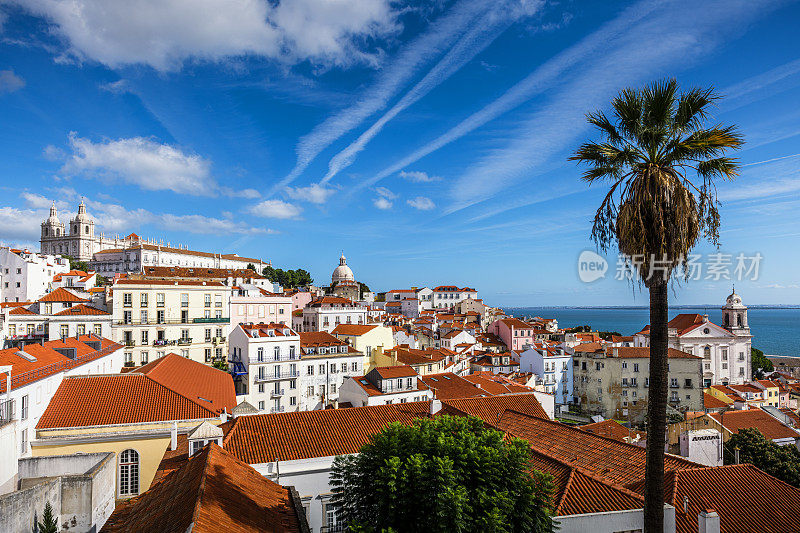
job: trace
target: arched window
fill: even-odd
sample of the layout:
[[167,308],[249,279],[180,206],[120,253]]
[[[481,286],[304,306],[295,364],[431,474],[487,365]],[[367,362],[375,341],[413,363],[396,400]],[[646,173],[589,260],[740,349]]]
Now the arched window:
[[119,492],[120,496],[133,496],[139,494],[139,456],[138,452],[132,449],[127,449],[122,452],[119,457]]
[[710,359],[711,355],[711,350],[710,346],[705,346],[704,349],[704,358],[706,359]]
[[737,326],[741,327],[742,325],[742,314],[737,314]]

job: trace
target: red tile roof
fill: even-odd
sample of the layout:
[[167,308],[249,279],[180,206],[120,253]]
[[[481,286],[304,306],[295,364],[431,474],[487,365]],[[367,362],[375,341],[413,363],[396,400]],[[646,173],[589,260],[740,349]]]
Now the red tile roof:
[[223,443],[223,447],[248,464],[271,462],[277,460],[294,460],[354,453],[369,441],[369,437],[381,431],[392,422],[410,423],[413,419],[428,416],[429,402],[409,402],[409,403],[339,409],[320,410],[244,416],[236,418]]
[[234,385],[231,375],[218,369],[191,360],[173,353],[170,353],[143,366],[133,372],[147,375],[164,386],[192,400],[216,413],[221,413],[223,409],[230,413],[237,403]]
[[729,404],[725,403],[714,396],[708,393],[704,393],[704,405],[705,409],[717,409],[726,408]]
[[7,313],[9,314],[7,315],[23,315],[30,316],[28,315],[38,316],[38,314],[24,307],[16,307]]
[[441,399],[464,398],[483,396],[491,396],[492,394],[478,387],[466,379],[458,376],[450,372],[446,373],[424,375],[419,378],[429,389],[433,390],[436,398]]
[[523,393],[529,393],[534,391],[534,389],[520,384],[509,378],[485,371],[478,371],[463,378],[483,390],[493,395]]
[[710,416],[720,423],[727,429],[735,433],[744,428],[754,428],[759,430],[769,440],[788,438],[800,439],[800,433],[788,427],[761,409],[755,408],[744,410],[729,410],[724,413],[709,413]]
[[374,324],[372,325],[346,324],[339,324],[332,332],[333,335],[339,335],[337,334],[352,336],[359,336],[367,333],[379,326]]
[[298,511],[292,497],[291,490],[271,481],[227,451],[212,443],[143,494],[118,506],[101,531],[105,532],[146,533],[158,531],[205,533],[219,532],[236,533],[274,532],[289,533],[302,531],[300,524],[306,521],[301,507]]
[[97,316],[104,315],[109,315],[109,313],[95,307],[84,304],[79,304],[74,306],[67,308],[55,314],[54,316],[62,316],[85,315],[93,315]]
[[90,300],[82,298],[67,290],[61,287],[60,287],[55,290],[38,299],[39,302],[70,302],[77,303],[82,302],[87,303],[92,301]]
[[[713,509],[720,515],[720,533],[760,532],[765,533],[796,533],[800,522],[800,490],[774,478],[749,464],[687,469],[665,473],[665,501],[676,507],[676,529],[678,533],[694,533],[698,532],[697,517],[702,510]],[[639,482],[629,487],[642,494],[644,482]],[[684,512],[684,502],[688,502],[688,511]]]
[[[650,358],[650,347],[614,347],[612,348],[607,348],[607,355],[610,356],[622,358]],[[668,348],[668,358],[694,359],[698,360],[702,359],[702,357],[678,350],[672,348]]]
[[181,286],[187,286],[224,287],[223,283],[215,281],[202,281],[194,280],[172,279],[159,279],[145,278],[139,279],[121,278],[114,281],[114,286],[121,285],[160,285],[164,286],[168,285]]
[[411,366],[405,365],[399,365],[397,366],[391,366],[377,367],[374,369],[382,379],[390,379],[408,377],[415,377],[419,374]]
[[215,418],[217,414],[208,408],[168,388],[146,375],[137,373],[129,373],[114,375],[65,377],[36,426],[36,429],[62,428],[164,421]]
[[502,414],[507,411],[512,410],[518,413],[523,413],[528,416],[550,420],[534,394],[522,394],[495,396],[484,398],[451,399],[443,401],[443,411],[449,414],[459,415],[469,415],[477,417],[491,424],[496,425]]
[[554,515],[559,516],[609,512],[640,509],[644,506],[644,500],[641,495],[585,469],[570,465],[543,452],[533,450],[531,466],[535,469],[552,475],[554,487],[553,501]]
[[[621,442],[611,438],[586,432],[580,429],[556,422],[509,410],[502,414],[498,422],[499,427],[514,435],[530,442],[533,449],[548,454],[572,465],[586,469],[616,483],[625,484],[636,482],[644,478],[646,449],[638,446]],[[671,455],[665,455],[665,470],[671,470],[699,467],[696,463]]]
[[[87,363],[114,352],[123,346],[106,339],[100,338],[93,335],[85,335],[77,339],[73,337],[68,338],[63,342],[59,340],[45,342],[41,345],[37,344],[30,344],[21,349],[15,348],[0,350],[0,366],[12,365],[11,388],[13,390],[44,378]],[[54,349],[70,347],[76,349],[76,359],[71,359]],[[0,393],[5,392],[7,379],[5,373],[0,373]],[[100,350],[86,344],[86,342],[100,343]],[[25,352],[32,360],[19,355],[20,350]]]
[[614,420],[605,420],[603,421],[579,426],[580,429],[587,432],[611,438],[620,442],[629,442],[646,438],[646,432],[626,427]]

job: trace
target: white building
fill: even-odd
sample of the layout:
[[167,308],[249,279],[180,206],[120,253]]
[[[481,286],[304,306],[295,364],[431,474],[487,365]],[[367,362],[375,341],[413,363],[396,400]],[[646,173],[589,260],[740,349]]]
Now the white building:
[[335,404],[338,400],[340,387],[344,379],[362,372],[362,353],[325,332],[297,333],[286,325],[278,323],[240,324],[231,333],[229,338],[230,350],[229,358],[239,400],[243,399],[263,412],[277,412],[320,409]]
[[68,229],[58,218],[55,204],[51,207],[49,218],[41,223],[41,249],[43,254],[61,254],[68,255],[78,260],[88,261],[92,267],[105,276],[118,272],[141,272],[145,266],[173,266],[241,269],[252,263],[259,272],[270,263],[258,259],[241,257],[235,254],[222,254],[193,251],[182,245],[172,246],[168,242],[165,247],[163,241],[146,240],[133,233],[123,238],[116,236],[96,235],[94,222],[86,212],[86,207],[81,200],[76,217],[70,221]]
[[451,309],[458,303],[469,298],[477,301],[478,297],[477,290],[469,287],[460,288],[456,286],[439,286],[432,289],[431,299],[432,303],[432,308],[437,309]]
[[[679,314],[668,323],[669,331],[669,347],[703,357],[703,388],[717,384],[745,384],[751,381],[751,337],[747,315],[747,307],[742,304],[741,297],[734,292],[727,297],[725,306],[721,307],[723,327],[710,321],[708,315],[690,314]],[[634,346],[649,346],[649,325],[634,336]]]
[[126,363],[130,366],[146,363],[172,352],[199,362],[210,363],[214,360],[223,360],[227,352],[226,346],[229,322],[229,307],[230,289],[221,283],[212,281],[165,280],[145,279],[140,280],[123,278],[117,280],[113,286],[111,304],[113,321],[112,334],[114,340],[125,346]]
[[563,405],[573,402],[573,356],[561,347],[550,346],[545,343],[534,343],[526,348],[519,356],[519,372],[532,372],[542,379],[546,392],[554,396],[555,403]]
[[11,416],[16,421],[16,458],[30,456],[30,442],[33,437],[36,425],[65,376],[80,375],[95,375],[120,372],[123,365],[122,347],[108,339],[88,335],[38,344],[30,344],[24,347],[0,350],[0,405],[0,418]]
[[367,324],[367,308],[345,298],[330,296],[325,296],[312,300],[302,311],[302,321],[298,320],[293,324],[298,331],[306,332],[321,331],[331,332],[340,324]]
[[70,270],[68,260],[61,257],[40,254],[25,250],[14,249],[6,247],[0,247],[0,298],[5,302],[28,302],[36,300],[47,292],[54,277],[58,274],[66,273]]
[[230,326],[231,332],[238,324],[251,323],[281,323],[291,328],[293,297],[274,294],[258,286],[247,284],[240,284],[233,288],[230,300]]
[[347,403],[354,407],[372,406],[431,400],[433,396],[429,388],[422,383],[417,372],[411,366],[405,365],[376,367],[364,376],[354,376],[343,382],[339,396],[340,402]]
[[100,337],[111,338],[112,315],[90,304],[91,300],[81,294],[62,288],[58,288],[44,296],[32,304],[5,308],[3,312],[3,323],[4,347],[19,346],[78,335],[93,334]]

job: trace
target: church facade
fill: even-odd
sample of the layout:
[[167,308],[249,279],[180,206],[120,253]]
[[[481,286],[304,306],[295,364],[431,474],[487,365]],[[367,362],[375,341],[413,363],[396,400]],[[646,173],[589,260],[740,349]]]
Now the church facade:
[[[719,384],[734,385],[749,383],[752,377],[751,362],[751,342],[752,338],[748,324],[747,307],[743,305],[741,297],[733,291],[727,298],[725,304],[722,308],[722,326],[718,325],[710,321],[708,315],[692,314],[679,314],[668,323],[669,331],[669,347],[693,354],[703,358],[702,368],[703,372],[702,380],[703,387]],[[634,335],[634,346],[649,346],[649,326]]]
[[144,239],[134,233],[121,237],[117,235],[111,237],[101,233],[96,235],[94,220],[87,214],[85,205],[82,200],[78,207],[78,214],[66,225],[59,220],[55,203],[51,206],[49,218],[42,222],[40,244],[42,254],[57,255],[67,255],[76,260],[89,262],[90,268],[107,277],[112,276],[116,273],[135,272],[142,272],[145,267],[156,266],[172,266],[179,267],[244,269],[249,264],[253,264],[259,274],[265,266],[271,266],[269,262],[254,258],[241,257],[235,254],[225,254],[195,251],[180,245],[174,247],[166,243]]

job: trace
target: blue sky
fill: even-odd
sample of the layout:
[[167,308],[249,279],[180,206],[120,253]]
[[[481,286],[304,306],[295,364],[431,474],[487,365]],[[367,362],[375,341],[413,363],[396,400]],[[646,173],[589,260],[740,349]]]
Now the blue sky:
[[[0,242],[37,246],[40,222],[55,199],[63,222],[83,196],[99,227],[109,233],[129,232],[201,249],[263,257],[284,268],[303,267],[324,284],[343,250],[358,279],[378,290],[443,283],[476,286],[488,303],[501,306],[644,304],[648,298],[613,278],[614,258],[607,277],[587,285],[578,280],[577,256],[593,246],[588,238],[593,214],[604,193],[603,187],[587,188],[567,156],[592,135],[583,113],[606,105],[620,89],[674,75],[683,86],[713,85],[726,96],[715,111],[714,121],[739,124],[748,141],[739,155],[745,167],[736,182],[721,184],[723,253],[762,254],[759,279],[737,282],[737,289],[748,303],[798,303],[800,299],[800,193],[800,39],[797,35],[798,3],[753,0],[604,2],[514,0],[399,3],[386,0],[299,0],[281,2],[202,0],[139,0],[112,3],[99,0],[11,0],[0,5]],[[675,288],[674,303],[721,303],[731,281],[699,279]],[[698,253],[714,252],[703,244]]]

